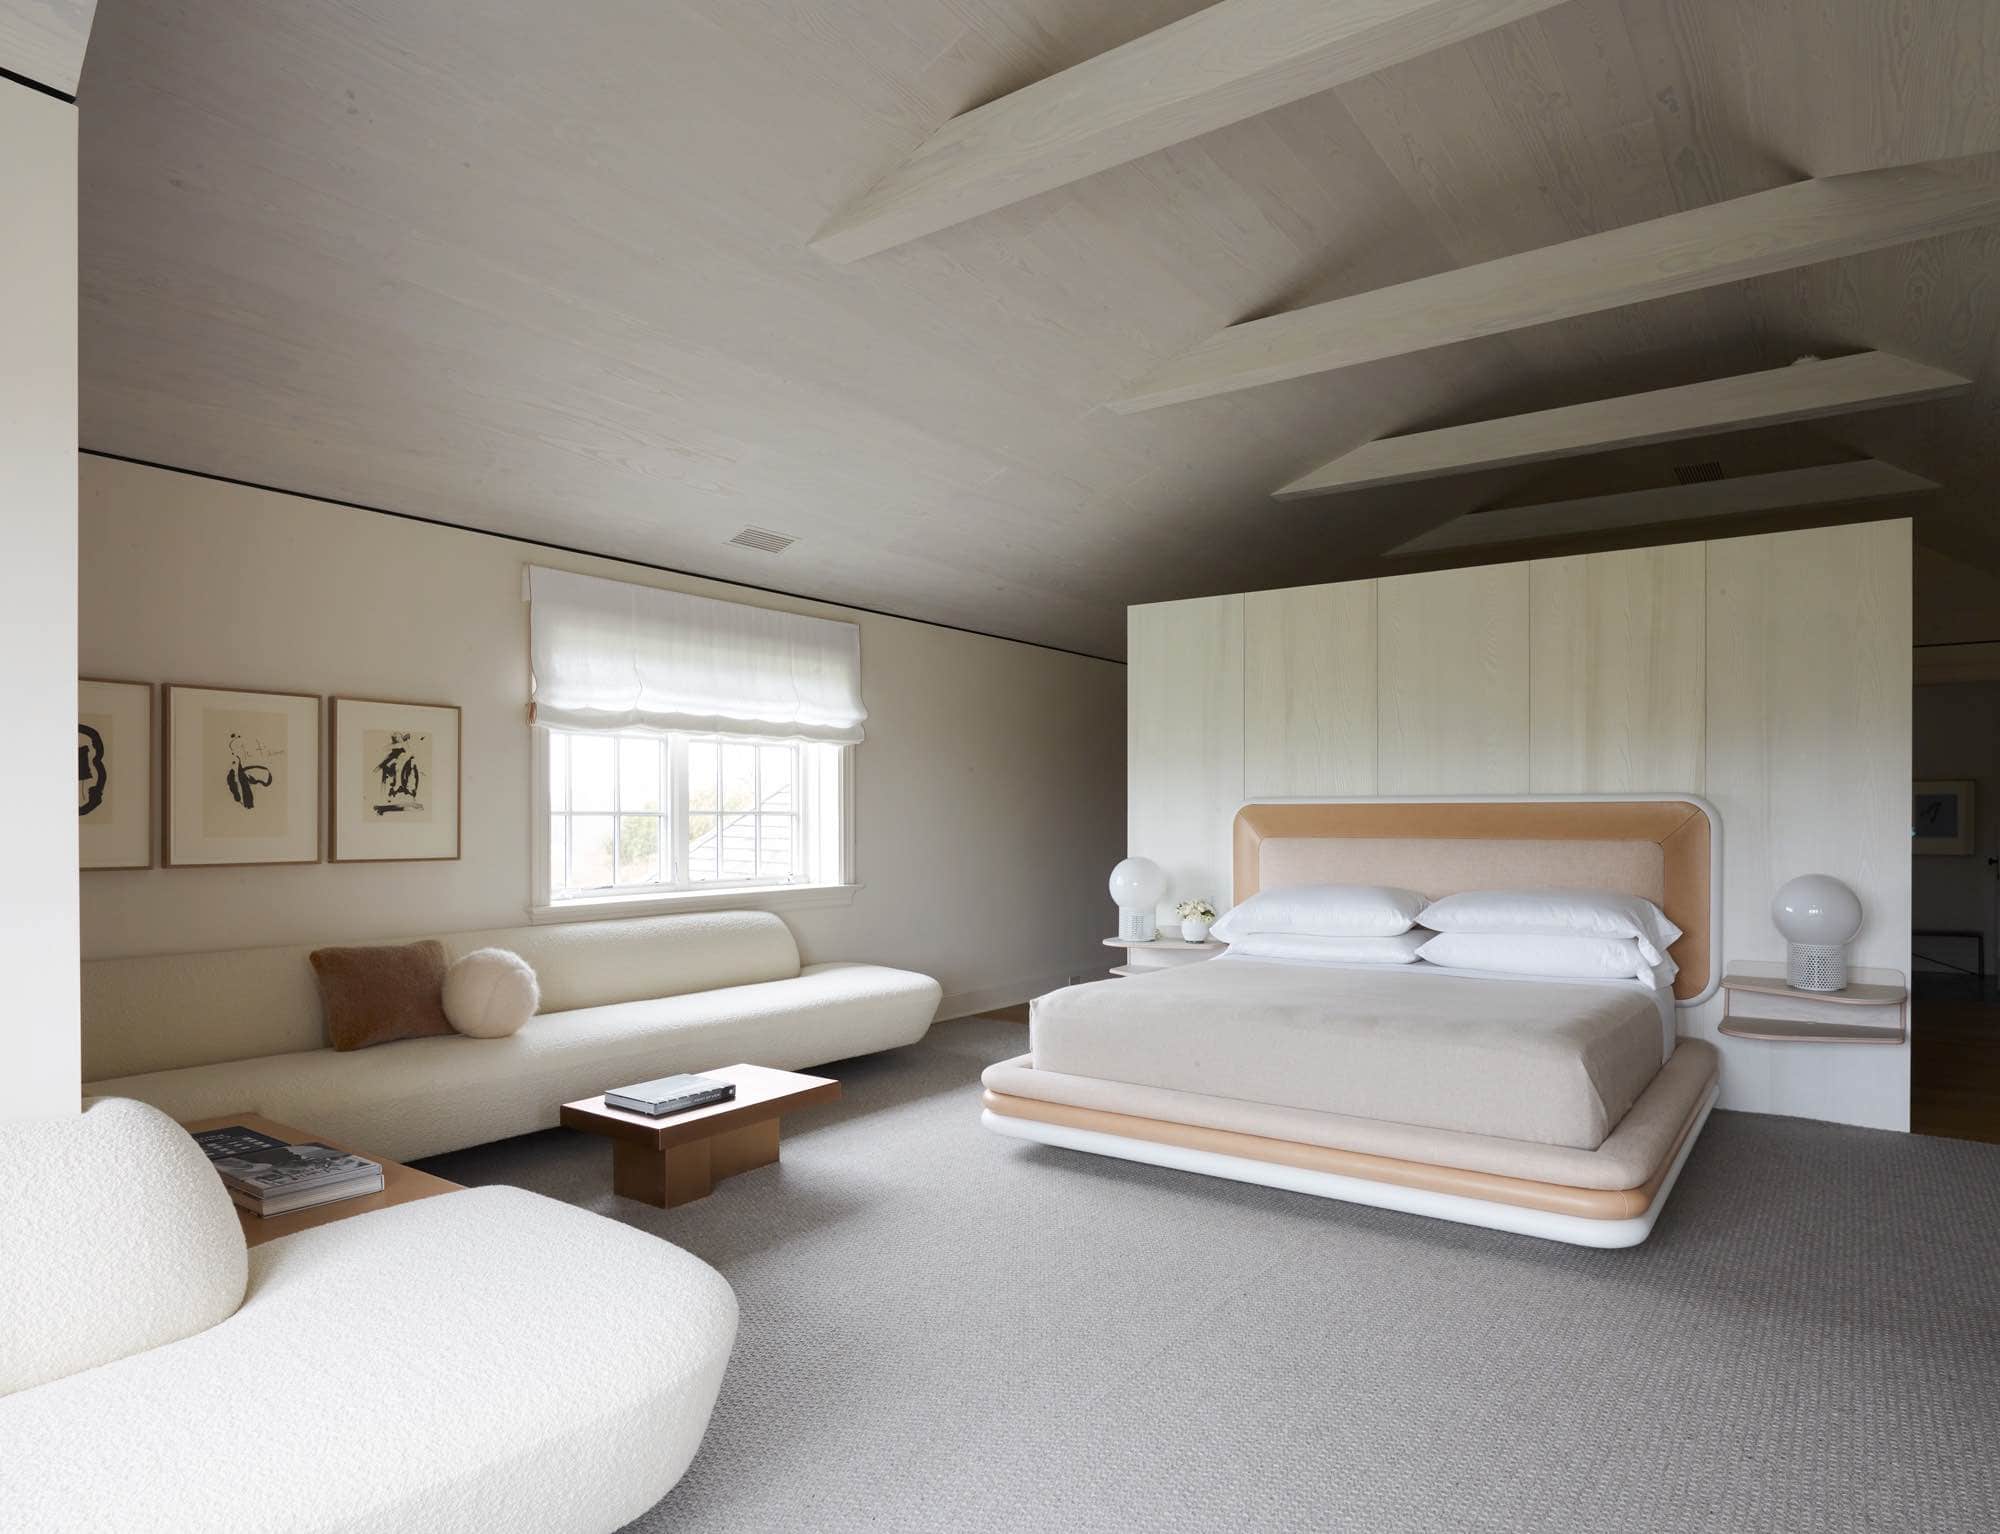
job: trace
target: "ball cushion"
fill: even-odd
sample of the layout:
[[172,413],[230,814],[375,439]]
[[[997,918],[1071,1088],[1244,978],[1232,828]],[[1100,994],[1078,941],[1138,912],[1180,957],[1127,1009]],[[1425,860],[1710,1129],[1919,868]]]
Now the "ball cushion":
[[515,1033],[536,1013],[541,996],[534,969],[519,955],[501,948],[483,948],[466,954],[448,967],[443,984],[443,1010],[452,1027],[461,1034],[482,1038],[503,1038]]

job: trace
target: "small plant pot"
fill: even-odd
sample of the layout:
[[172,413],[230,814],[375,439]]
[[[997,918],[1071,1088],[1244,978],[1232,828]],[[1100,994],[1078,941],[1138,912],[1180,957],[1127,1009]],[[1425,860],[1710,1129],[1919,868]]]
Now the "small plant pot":
[[1207,940],[1210,930],[1209,922],[1196,918],[1184,918],[1181,922],[1181,931],[1184,940],[1191,943],[1199,943]]

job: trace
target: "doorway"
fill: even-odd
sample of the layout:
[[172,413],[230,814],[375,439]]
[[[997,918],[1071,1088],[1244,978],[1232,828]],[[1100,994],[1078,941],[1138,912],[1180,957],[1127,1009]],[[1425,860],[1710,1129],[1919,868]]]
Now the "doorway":
[[1912,1128],[1915,1132],[2000,1143],[2000,955],[1995,954],[2000,935],[2000,679],[1921,682],[1915,687],[1913,715],[1912,926]]

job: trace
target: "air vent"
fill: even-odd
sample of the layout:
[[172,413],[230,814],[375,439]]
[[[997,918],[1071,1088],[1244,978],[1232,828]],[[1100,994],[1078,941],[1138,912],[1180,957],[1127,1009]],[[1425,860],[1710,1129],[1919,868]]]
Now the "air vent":
[[1683,485],[1717,481],[1725,477],[1723,466],[1718,460],[1675,465],[1672,470],[1675,480]]
[[781,553],[797,540],[790,536],[753,526],[746,528],[727,541],[732,544],[771,554]]

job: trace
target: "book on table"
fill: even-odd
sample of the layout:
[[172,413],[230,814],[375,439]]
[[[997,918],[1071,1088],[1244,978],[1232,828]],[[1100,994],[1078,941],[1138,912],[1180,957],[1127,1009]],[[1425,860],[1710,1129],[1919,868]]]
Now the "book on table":
[[243,1125],[231,1125],[197,1133],[193,1137],[213,1164],[235,1204],[265,1217],[382,1191],[385,1185],[383,1167],[369,1159],[314,1142],[293,1144]]
[[735,1099],[736,1089],[733,1082],[694,1074],[680,1074],[608,1090],[603,1095],[607,1106],[652,1117],[661,1117]]

